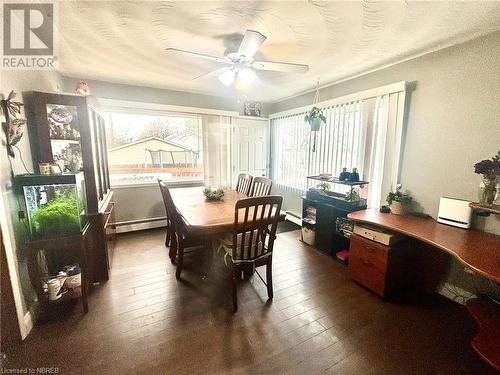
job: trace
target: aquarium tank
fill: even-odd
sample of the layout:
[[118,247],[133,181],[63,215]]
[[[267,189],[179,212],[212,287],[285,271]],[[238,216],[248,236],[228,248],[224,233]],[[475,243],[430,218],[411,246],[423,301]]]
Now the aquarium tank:
[[24,175],[16,176],[15,183],[17,187],[22,189],[26,207],[26,217],[28,221],[32,239],[46,239],[77,234],[82,231],[87,221],[86,210],[85,186],[82,172],[76,174],[48,175]]

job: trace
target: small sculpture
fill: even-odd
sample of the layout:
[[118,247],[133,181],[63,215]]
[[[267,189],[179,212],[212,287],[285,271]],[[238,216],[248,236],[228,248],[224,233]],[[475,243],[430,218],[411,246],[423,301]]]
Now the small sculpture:
[[352,182],[359,182],[360,180],[359,174],[357,168],[353,168],[352,172],[351,172],[348,180]]
[[339,176],[339,180],[341,181],[345,181],[349,180],[350,176],[350,173],[348,172],[346,167],[345,166],[342,170],[342,171]]
[[88,82],[80,81],[77,85],[76,92],[77,94],[82,95],[90,95],[90,89],[87,83]]

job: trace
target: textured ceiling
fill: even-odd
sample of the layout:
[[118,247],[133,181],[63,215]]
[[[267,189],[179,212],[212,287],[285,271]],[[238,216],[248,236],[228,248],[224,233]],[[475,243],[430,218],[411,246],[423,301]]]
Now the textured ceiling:
[[[147,1],[126,2],[116,1],[94,2],[59,2],[60,72],[64,75],[81,78],[165,88],[224,96],[235,96],[264,101],[275,101],[313,88],[318,79],[323,83],[333,82],[414,56],[492,32],[500,29],[500,2],[406,2],[252,1],[151,2]],[[257,30],[267,36],[258,57],[267,60],[307,64],[311,67],[307,74],[290,74],[258,71],[258,78],[246,92],[224,87],[216,78],[193,80],[196,76],[218,68],[217,63],[185,58],[165,51],[167,47],[186,49],[222,57],[227,44],[238,37],[247,29]]]

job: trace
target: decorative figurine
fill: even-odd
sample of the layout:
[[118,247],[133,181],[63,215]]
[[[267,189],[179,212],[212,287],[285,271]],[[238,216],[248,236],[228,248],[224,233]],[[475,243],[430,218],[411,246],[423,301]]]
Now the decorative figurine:
[[359,174],[357,170],[357,168],[353,168],[352,172],[351,174],[350,172],[349,181],[354,182],[359,182],[360,180]]
[[346,167],[345,166],[342,170],[342,171],[339,176],[339,180],[342,181],[346,181],[350,179],[350,173],[348,172]]
[[76,88],[76,93],[80,95],[90,95],[90,89],[87,83],[83,81],[79,81]]

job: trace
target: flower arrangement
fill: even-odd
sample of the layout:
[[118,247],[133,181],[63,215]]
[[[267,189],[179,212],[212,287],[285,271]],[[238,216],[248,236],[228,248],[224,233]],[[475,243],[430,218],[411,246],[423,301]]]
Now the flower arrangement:
[[500,176],[500,150],[497,154],[490,159],[486,159],[479,162],[474,165],[474,173],[483,175],[483,180],[481,183],[479,191],[479,203],[486,205],[492,205],[497,196],[498,189],[497,188],[498,180]]
[[490,159],[486,159],[479,162],[474,165],[475,173],[478,174],[482,174],[483,178],[487,179],[494,180],[500,176],[500,150],[497,154]]
[[224,193],[223,189],[219,188],[211,187],[205,187],[203,191],[203,193],[206,199],[209,200],[220,200],[224,197]]

